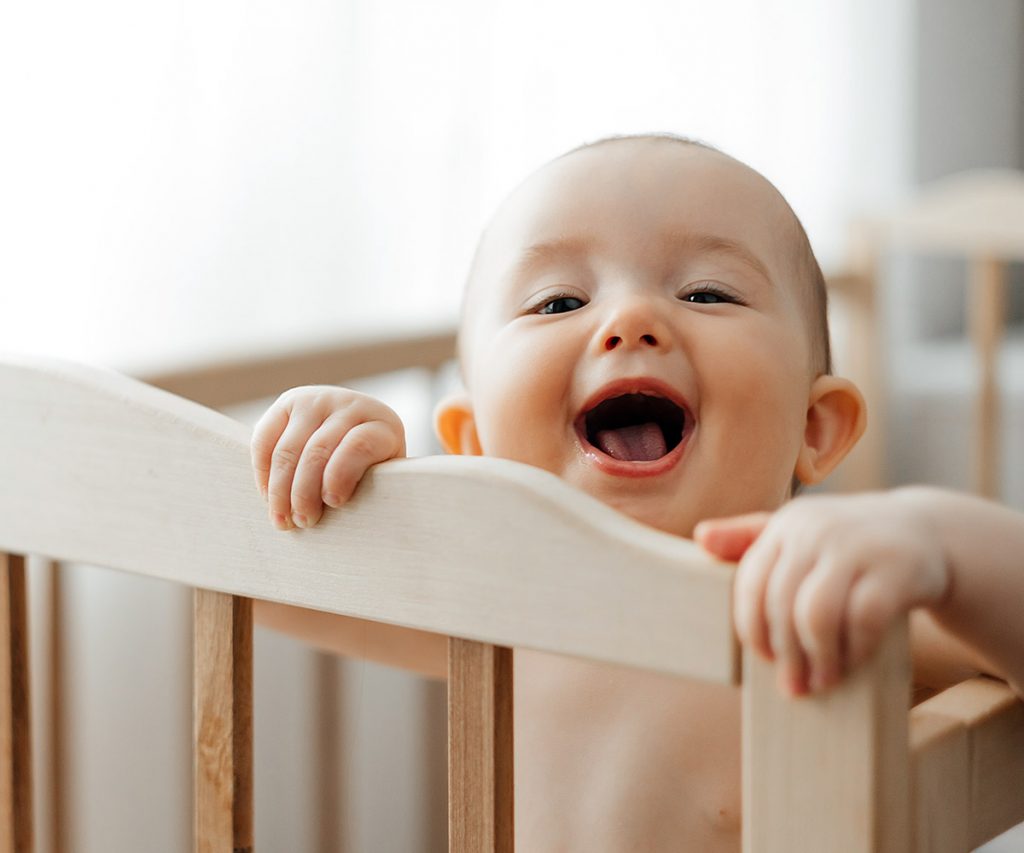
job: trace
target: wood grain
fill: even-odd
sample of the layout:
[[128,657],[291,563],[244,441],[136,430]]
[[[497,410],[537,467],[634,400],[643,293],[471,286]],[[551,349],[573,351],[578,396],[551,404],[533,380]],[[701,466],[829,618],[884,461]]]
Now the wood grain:
[[911,765],[914,850],[920,853],[964,853],[970,849],[969,840],[970,780],[968,735],[963,722],[938,715],[918,713],[911,718]]
[[775,683],[775,666],[749,651],[744,658],[743,709],[743,846],[745,853],[788,853],[825,850],[836,853],[906,853],[910,843],[908,718],[910,691],[910,666],[906,621],[892,630],[873,659],[829,692],[793,700],[782,695]]
[[195,593],[194,700],[194,758],[195,848],[198,853],[249,853],[253,850],[252,655],[252,621],[250,600],[221,593],[197,589]]
[[1005,307],[1005,265],[995,258],[982,257],[972,261],[967,296],[967,315],[978,367],[978,388],[974,406],[972,452],[972,480],[975,491],[985,497],[996,499],[1000,496],[999,454],[1000,430],[1000,416],[997,377],[997,357],[1003,331]]
[[34,845],[32,803],[31,741],[29,687],[28,634],[26,594],[25,561],[21,555],[0,553],[0,852],[5,853],[31,853]]
[[253,481],[248,446],[250,430],[220,414],[116,374],[62,363],[7,360],[0,364],[0,395],[19,415],[0,422],[0,481],[10,485],[0,492],[0,548],[126,570],[247,597],[266,599],[501,645],[533,648],[728,683],[735,682],[737,655],[729,613],[733,568],[712,560],[693,543],[645,527],[539,469],[499,459],[438,457],[390,462],[371,469],[348,506],[332,512],[313,530],[281,532],[272,529]]
[[931,775],[926,785],[917,784],[916,796],[920,801],[918,812],[937,814],[947,810],[955,813],[942,818],[948,824],[957,823],[955,837],[967,839],[961,850],[974,849],[1024,820],[1024,704],[1006,683],[986,677],[980,677],[951,687],[914,708],[910,715],[915,764]]
[[449,642],[448,716],[449,720],[449,848],[454,853],[512,853],[514,846],[513,755],[513,652],[508,648],[452,638]]

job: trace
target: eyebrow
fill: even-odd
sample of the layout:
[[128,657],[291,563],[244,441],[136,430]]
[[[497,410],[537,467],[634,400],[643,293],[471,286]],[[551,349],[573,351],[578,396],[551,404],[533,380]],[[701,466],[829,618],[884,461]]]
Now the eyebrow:
[[[660,235],[661,246],[701,254],[717,254],[730,256],[743,263],[764,278],[769,284],[773,283],[767,267],[756,254],[740,242],[710,234],[687,232],[665,232]],[[534,269],[557,260],[582,256],[600,246],[599,242],[591,238],[563,237],[533,244],[522,253],[513,268],[513,276],[517,278],[527,274]]]

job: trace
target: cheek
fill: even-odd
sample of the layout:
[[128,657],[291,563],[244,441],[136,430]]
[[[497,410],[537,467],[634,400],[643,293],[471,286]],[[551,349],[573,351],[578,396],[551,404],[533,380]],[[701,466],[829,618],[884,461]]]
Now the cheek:
[[570,390],[573,358],[563,351],[566,345],[552,335],[511,335],[499,333],[481,353],[472,377],[474,406],[478,432],[484,454],[524,462],[552,470],[559,452],[564,450],[564,427],[568,422],[568,397]]
[[760,338],[751,335],[742,354],[736,351],[717,353],[709,366],[711,373],[700,373],[708,378],[701,389],[701,418],[707,411],[707,440],[713,444],[716,458],[751,476],[769,480],[786,480],[791,474],[802,442],[809,388],[809,377],[796,347],[776,336]]

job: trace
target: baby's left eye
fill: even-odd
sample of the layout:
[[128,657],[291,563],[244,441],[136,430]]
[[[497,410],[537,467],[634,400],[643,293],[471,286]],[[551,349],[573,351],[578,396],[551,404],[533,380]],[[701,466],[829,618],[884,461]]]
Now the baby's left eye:
[[704,286],[699,286],[679,295],[680,300],[694,304],[739,303],[738,299],[725,291],[714,287]]
[[722,295],[713,291],[705,290],[687,294],[683,297],[684,301],[701,304],[710,304],[727,301]]
[[540,314],[559,314],[577,310],[587,304],[577,297],[565,295],[567,296],[557,296],[547,300],[541,305],[537,311]]

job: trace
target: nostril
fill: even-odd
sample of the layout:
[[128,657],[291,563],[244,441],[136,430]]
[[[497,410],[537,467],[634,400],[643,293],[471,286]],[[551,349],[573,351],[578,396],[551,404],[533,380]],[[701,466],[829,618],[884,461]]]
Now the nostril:
[[621,343],[621,338],[617,336],[610,336],[606,341],[605,346],[606,350],[612,350]]
[[657,342],[654,336],[649,334],[645,334],[641,336],[641,340],[645,343],[651,346],[656,346]]

